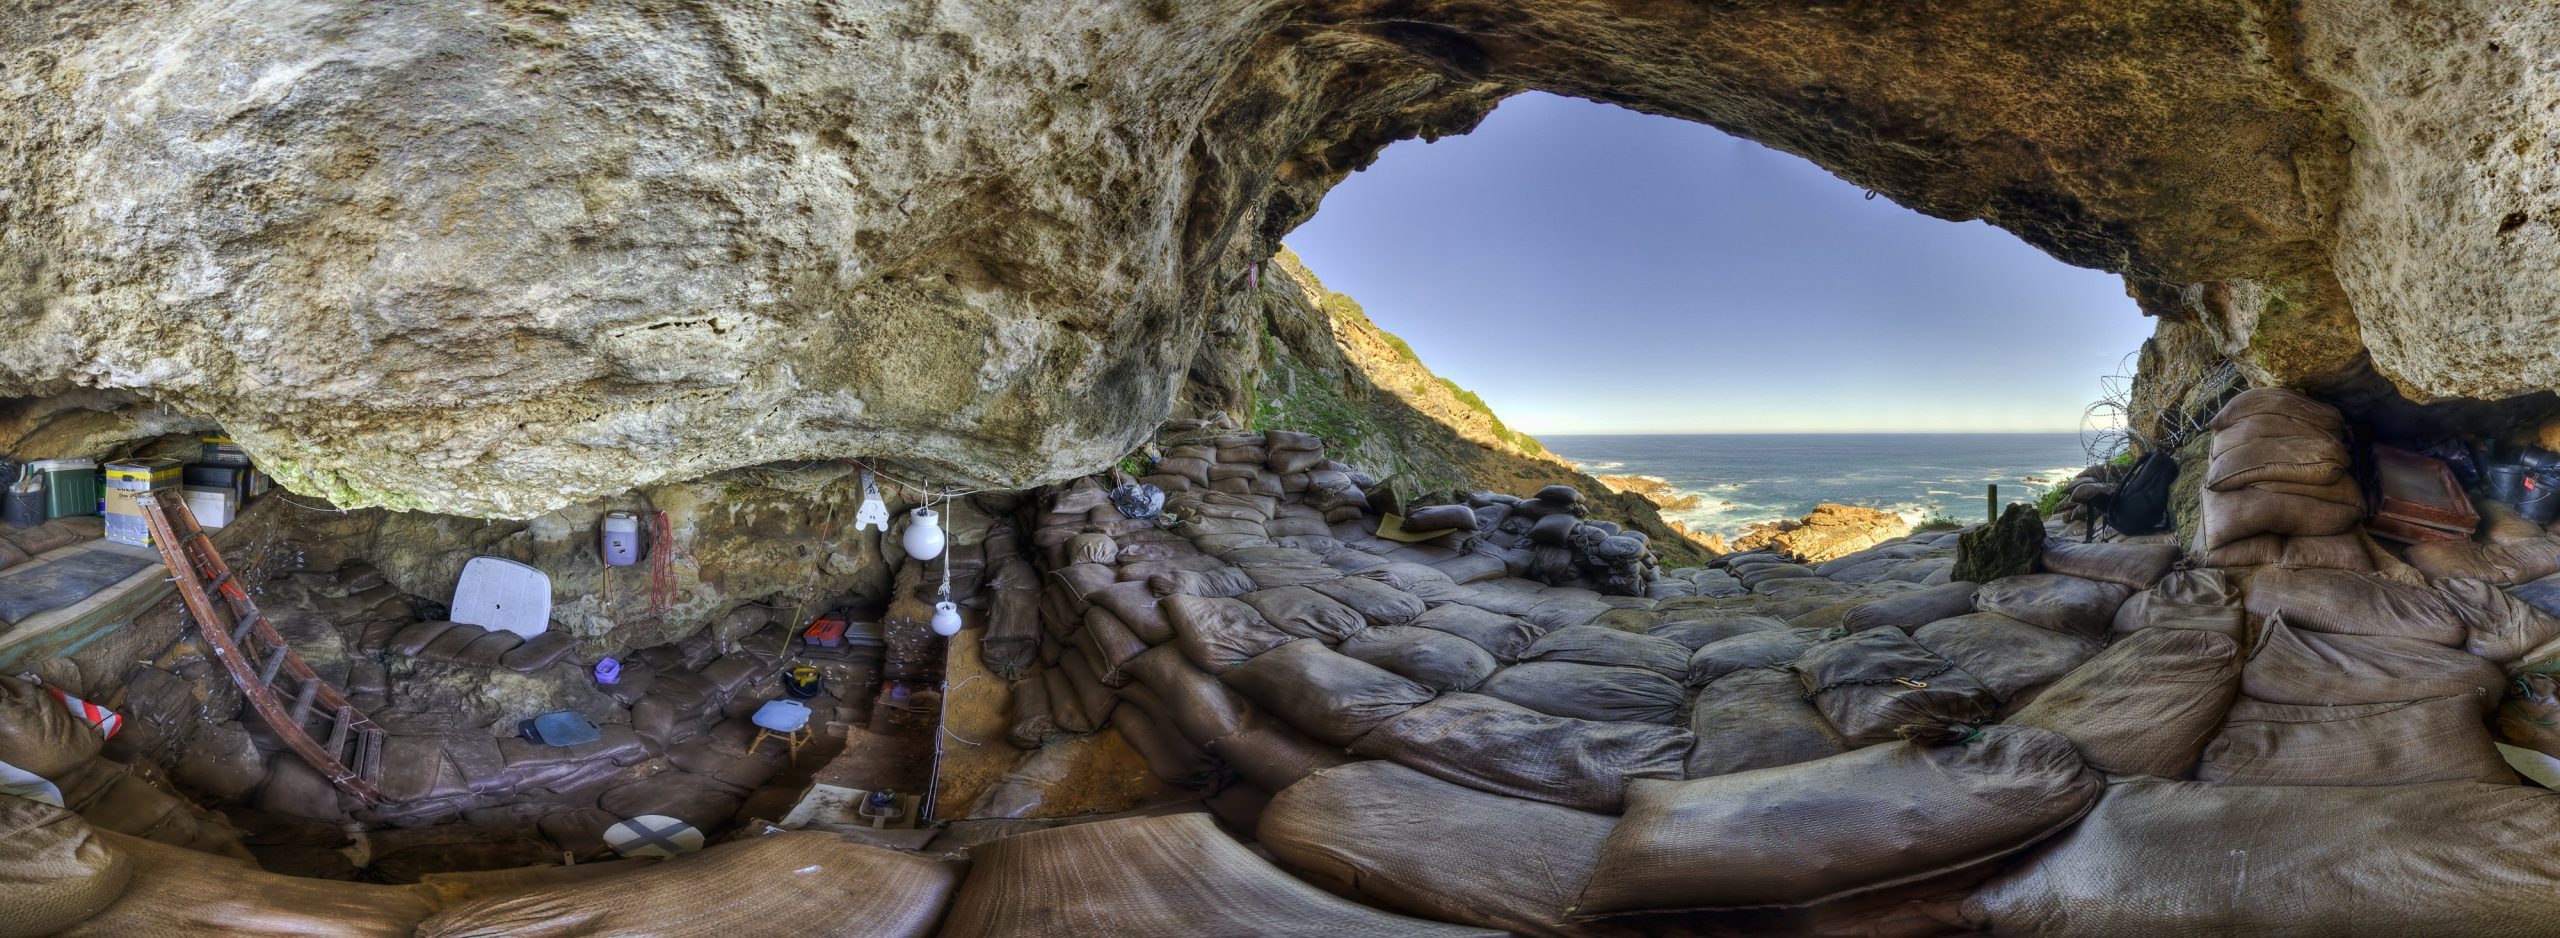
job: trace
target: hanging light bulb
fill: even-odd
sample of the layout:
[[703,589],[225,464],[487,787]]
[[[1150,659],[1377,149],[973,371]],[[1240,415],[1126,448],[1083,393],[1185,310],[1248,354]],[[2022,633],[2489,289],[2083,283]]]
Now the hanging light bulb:
[[945,545],[945,536],[939,524],[937,513],[927,508],[918,508],[911,511],[910,524],[903,536],[902,543],[905,550],[911,557],[920,560],[929,560],[941,555]]
[[938,636],[952,636],[961,630],[963,622],[956,604],[946,600],[935,604],[934,611],[930,621],[931,628]]

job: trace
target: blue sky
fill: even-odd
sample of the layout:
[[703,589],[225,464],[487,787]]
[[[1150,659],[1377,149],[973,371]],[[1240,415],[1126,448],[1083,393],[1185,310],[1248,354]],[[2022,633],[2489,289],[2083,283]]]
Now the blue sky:
[[1945,223],[1865,193],[1808,162],[1702,125],[1534,92],[1509,99],[1468,136],[1398,143],[1328,194],[1319,212],[1286,240],[1331,289],[1354,296],[1379,325],[1405,338],[1433,371],[1479,393],[1511,426],[1533,433],[2068,431],[2078,429],[2082,410],[2151,330],[2115,275],[2068,266],[1983,222]]

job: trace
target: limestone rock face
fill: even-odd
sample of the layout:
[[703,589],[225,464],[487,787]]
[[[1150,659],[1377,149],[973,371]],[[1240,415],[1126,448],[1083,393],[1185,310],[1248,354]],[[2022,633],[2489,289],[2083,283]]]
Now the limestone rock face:
[[1507,92],[1535,87],[1709,123],[1790,151],[1932,216],[1990,221],[2069,262],[2119,271],[2152,313],[2197,324],[2257,382],[2324,382],[2366,367],[2410,398],[2501,397],[2560,386],[2552,344],[2560,233],[2548,201],[2560,96],[2538,54],[2560,30],[2560,9],[2521,2],[2322,0],[2279,9],[2213,0],[1727,7],[1606,0],[1076,3],[696,0],[681,5],[88,0],[34,5],[0,18],[0,317],[0,394],[40,397],[88,387],[223,426],[291,488],[341,502],[523,519],[614,491],[768,461],[857,455],[893,459],[939,480],[1021,486],[1101,467],[1132,448],[1168,411],[1218,309],[1332,184],[1397,137],[1462,131]]

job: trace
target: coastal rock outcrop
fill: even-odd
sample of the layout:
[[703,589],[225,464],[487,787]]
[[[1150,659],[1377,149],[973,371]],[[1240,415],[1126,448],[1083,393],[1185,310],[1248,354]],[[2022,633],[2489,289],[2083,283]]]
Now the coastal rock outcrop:
[[1770,548],[1798,563],[1822,563],[1910,534],[1910,523],[1896,514],[1878,509],[1825,502],[1801,519],[1764,522],[1750,526],[1732,545],[1736,552]]
[[1017,485],[1065,478],[1118,460],[1167,415],[1206,335],[1237,320],[1252,269],[1337,181],[1395,138],[1462,132],[1506,94],[1532,87],[1707,123],[1796,154],[1931,216],[1989,221],[2068,262],[2121,272],[2144,307],[2264,383],[2330,383],[2413,399],[2502,398],[2560,387],[2551,341],[2560,232],[2540,195],[2560,170],[2547,151],[2560,117],[2536,56],[2560,30],[2560,14],[2538,5],[2322,0],[2283,9],[2167,0],[2093,6],[2049,0],[1930,11],[1816,5],[1737,9],[1617,2],[1022,5],[991,0],[789,7],[711,0],[670,13],[613,5],[104,2],[24,8],[0,22],[0,174],[0,301],[14,336],[0,351],[0,393],[34,397],[93,387],[224,426],[292,489],[341,502],[519,519],[639,485],[779,459],[885,456],[937,478]]

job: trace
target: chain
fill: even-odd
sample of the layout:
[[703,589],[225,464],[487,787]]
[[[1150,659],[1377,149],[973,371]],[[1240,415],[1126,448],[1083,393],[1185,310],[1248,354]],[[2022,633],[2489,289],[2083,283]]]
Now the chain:
[[1952,662],[1946,662],[1937,667],[1915,675],[1843,680],[1826,684],[1802,695],[1802,699],[1809,702],[1814,700],[1821,694],[1840,687],[1882,685],[1899,685],[1916,689],[1924,689],[1928,686],[1924,681],[1953,669]]

